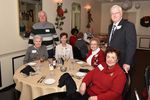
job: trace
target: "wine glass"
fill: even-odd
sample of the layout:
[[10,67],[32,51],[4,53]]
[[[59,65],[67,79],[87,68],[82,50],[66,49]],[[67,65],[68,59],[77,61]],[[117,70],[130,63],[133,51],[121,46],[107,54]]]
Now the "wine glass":
[[60,57],[59,59],[58,57],[57,62],[57,66],[60,67],[61,67],[63,63]]

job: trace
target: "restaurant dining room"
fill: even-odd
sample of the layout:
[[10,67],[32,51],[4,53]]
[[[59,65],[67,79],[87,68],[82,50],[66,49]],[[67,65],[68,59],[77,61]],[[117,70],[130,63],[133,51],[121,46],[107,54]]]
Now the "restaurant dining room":
[[1,0],[0,7],[0,53],[0,100],[150,100],[150,21],[150,0]]

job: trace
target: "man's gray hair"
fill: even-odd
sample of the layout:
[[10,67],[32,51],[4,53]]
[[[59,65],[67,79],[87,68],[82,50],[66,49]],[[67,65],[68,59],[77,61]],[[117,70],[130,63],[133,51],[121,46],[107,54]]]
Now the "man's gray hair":
[[47,18],[47,15],[45,11],[42,10],[38,12],[38,19],[41,13],[43,13],[44,13],[44,14]]
[[115,9],[116,9],[120,12],[122,13],[122,7],[118,5],[113,5],[111,8],[110,12],[111,12]]

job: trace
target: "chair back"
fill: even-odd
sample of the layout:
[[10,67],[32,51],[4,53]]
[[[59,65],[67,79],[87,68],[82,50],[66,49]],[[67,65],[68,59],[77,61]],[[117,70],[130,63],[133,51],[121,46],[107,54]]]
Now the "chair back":
[[73,53],[74,59],[84,60],[83,59],[81,53],[81,52],[75,45],[73,48]]
[[135,95],[136,99],[136,100],[140,100],[140,98],[138,94],[137,90],[134,90]]
[[126,79],[127,79],[125,84],[124,89],[122,94],[123,100],[127,100],[129,91],[130,91],[131,85],[131,79],[129,74],[127,72],[126,74]]
[[145,77],[146,89],[149,90],[150,80],[150,66],[147,66],[145,70]]

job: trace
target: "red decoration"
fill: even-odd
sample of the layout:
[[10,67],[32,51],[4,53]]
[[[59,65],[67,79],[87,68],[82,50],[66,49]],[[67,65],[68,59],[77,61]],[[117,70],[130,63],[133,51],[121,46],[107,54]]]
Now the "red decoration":
[[63,30],[61,29],[63,29],[62,26],[64,23],[63,21],[66,17],[65,18],[64,13],[67,13],[67,9],[63,10],[62,5],[64,4],[62,3],[57,3],[57,8],[56,13],[57,11],[56,23],[55,24],[57,29]]
[[61,6],[58,6],[57,11],[57,15],[60,17],[64,16],[64,11]]

